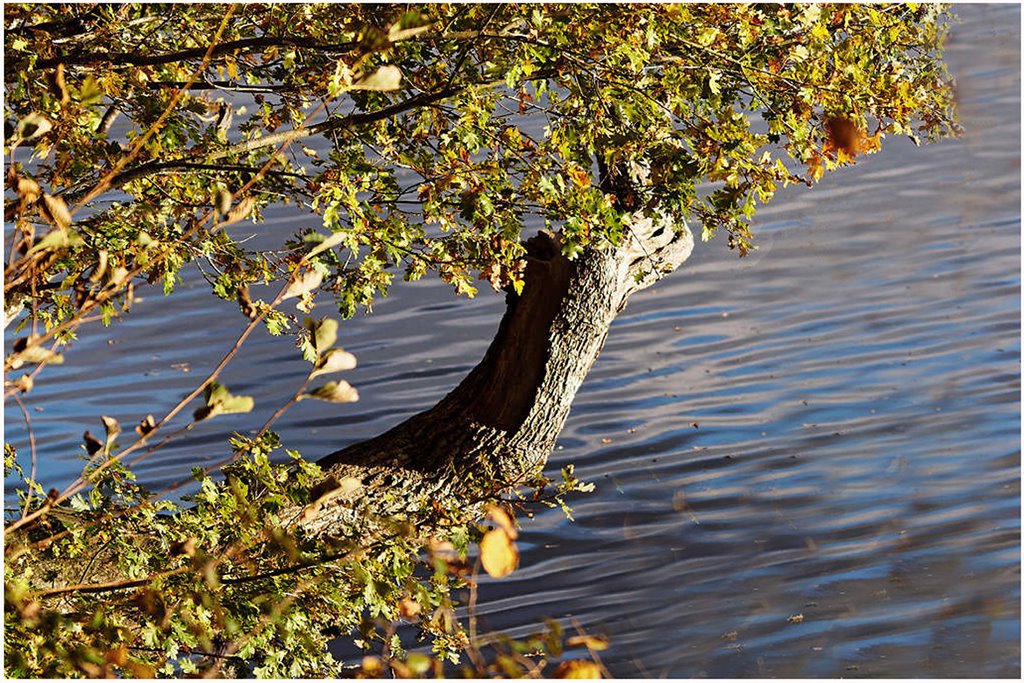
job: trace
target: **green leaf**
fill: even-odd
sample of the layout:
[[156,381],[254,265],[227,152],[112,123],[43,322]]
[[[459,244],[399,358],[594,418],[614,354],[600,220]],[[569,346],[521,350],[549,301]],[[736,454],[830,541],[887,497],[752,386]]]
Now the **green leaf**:
[[337,340],[337,333],[339,325],[338,321],[330,318],[323,318],[316,320],[306,316],[304,324],[309,333],[310,340],[319,357],[322,356],[326,351],[332,347]]
[[83,83],[79,95],[81,104],[85,106],[99,102],[104,97],[104,92],[94,77],[90,74]]
[[242,413],[251,412],[254,406],[254,401],[251,396],[233,395],[223,385],[213,382],[206,387],[204,394],[206,405],[194,412],[194,419],[198,422],[221,414]]

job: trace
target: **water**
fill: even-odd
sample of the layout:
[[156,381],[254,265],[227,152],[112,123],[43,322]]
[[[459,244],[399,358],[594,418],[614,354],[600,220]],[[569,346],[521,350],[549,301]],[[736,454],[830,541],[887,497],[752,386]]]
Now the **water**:
[[[740,262],[718,241],[698,247],[691,261],[655,289],[638,294],[615,323],[607,346],[583,387],[549,469],[572,462],[597,491],[574,499],[575,524],[553,510],[523,524],[521,569],[506,579],[483,583],[479,608],[482,626],[522,636],[548,615],[612,638],[603,660],[615,676],[810,677],[1019,677],[1020,666],[1020,9],[1004,6],[963,6],[947,55],[958,81],[964,138],[920,148],[900,140],[812,190],[791,187],[757,217],[761,252]],[[125,426],[169,408],[213,367],[244,325],[235,305],[213,299],[200,285],[184,286],[167,300],[150,290],[125,323],[87,335],[67,353],[67,365],[48,369],[28,399],[45,486],[60,485],[76,474],[79,437],[85,429],[102,432],[98,414],[114,415]],[[361,360],[348,376],[364,398],[354,406],[302,402],[278,426],[285,443],[312,458],[371,435],[430,405],[458,382],[484,352],[501,312],[500,296],[458,301],[437,281],[400,286],[367,317],[342,324],[341,343]],[[222,459],[227,431],[251,429],[291,394],[308,367],[288,341],[259,333],[222,377],[233,392],[255,395],[258,415],[220,417],[143,463],[140,474],[159,487],[174,482],[192,466]],[[259,229],[274,239],[315,222],[282,212]],[[6,437],[28,453],[20,413],[11,409],[5,416]]]

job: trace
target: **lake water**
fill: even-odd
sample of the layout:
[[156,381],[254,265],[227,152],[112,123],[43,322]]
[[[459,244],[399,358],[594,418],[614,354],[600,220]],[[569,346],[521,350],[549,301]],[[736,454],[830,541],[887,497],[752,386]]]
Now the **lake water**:
[[[570,463],[598,489],[574,500],[575,523],[556,510],[523,522],[521,568],[508,578],[483,582],[479,608],[482,627],[523,636],[547,616],[611,637],[602,661],[618,677],[1020,677],[1020,8],[1014,5],[963,7],[946,56],[957,77],[964,137],[919,149],[900,139],[811,190],[790,187],[756,217],[761,252],[739,261],[720,240],[698,246],[691,261],[656,288],[636,295],[614,325],[606,348],[581,391],[548,470]],[[32,413],[44,486],[61,486],[77,473],[80,435],[86,429],[102,433],[98,415],[113,415],[125,426],[169,408],[213,367],[244,325],[237,309],[193,283],[166,299],[149,290],[125,323],[84,332],[63,366],[49,368],[26,401]],[[347,376],[364,398],[353,406],[302,402],[278,426],[284,442],[312,459],[379,432],[440,399],[481,357],[502,312],[501,298],[485,292],[475,300],[456,299],[445,285],[433,281],[400,286],[368,316],[342,324],[341,343],[360,358],[360,366]],[[140,465],[141,476],[158,487],[177,481],[192,466],[224,458],[226,432],[251,429],[293,392],[308,367],[287,339],[257,334],[221,378],[233,392],[255,395],[258,415],[218,417]],[[283,235],[316,221],[282,212],[257,229]],[[5,411],[6,436],[27,456],[27,440],[17,409]]]

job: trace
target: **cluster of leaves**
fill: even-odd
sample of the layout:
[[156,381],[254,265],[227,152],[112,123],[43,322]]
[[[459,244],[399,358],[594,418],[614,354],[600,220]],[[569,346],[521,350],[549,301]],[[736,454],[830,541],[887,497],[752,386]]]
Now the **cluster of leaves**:
[[[77,494],[7,540],[5,551],[5,673],[10,676],[179,676],[197,673],[284,678],[340,676],[341,670],[326,648],[329,638],[354,631],[365,648],[381,647],[381,654],[364,660],[362,670],[367,676],[386,667],[401,675],[442,674],[469,647],[474,655],[466,674],[528,666],[542,671],[562,654],[557,626],[550,626],[545,641],[495,639],[493,662],[482,658],[479,638],[470,638],[456,618],[452,592],[476,581],[471,552],[477,542],[485,569],[495,560],[485,541],[495,533],[514,533],[508,505],[492,495],[488,510],[498,526],[489,530],[470,511],[446,514],[442,526],[418,518],[378,520],[356,514],[354,524],[325,537],[307,533],[298,521],[316,503],[309,495],[324,474],[289,450],[286,463],[274,463],[269,456],[281,446],[275,434],[267,431],[256,445],[237,435],[233,442],[247,453],[226,468],[220,482],[197,468],[198,491],[179,504],[153,495],[135,482],[131,471],[117,463],[99,473],[89,494]],[[399,621],[418,624],[421,639],[430,639],[434,655],[407,653],[394,630]],[[569,471],[561,485],[539,489],[529,498],[553,504],[572,490],[583,489]],[[50,503],[48,497],[22,495],[21,503],[28,513]],[[5,453],[5,475],[21,474],[12,448]],[[25,491],[39,487],[29,480]]]
[[[931,4],[877,6],[654,5],[623,7],[583,5],[431,5],[415,8],[373,5],[247,5],[244,18],[219,5],[14,5],[5,7],[5,118],[10,123],[7,150],[31,147],[32,163],[10,162],[7,177],[19,195],[5,204],[17,227],[5,280],[8,302],[32,308],[32,321],[66,340],[83,309],[101,308],[107,320],[129,301],[131,285],[160,280],[169,291],[183,263],[205,260],[218,295],[237,300],[250,317],[269,305],[248,299],[247,285],[288,277],[295,259],[286,252],[249,251],[224,228],[281,201],[308,206],[335,241],[315,259],[319,287],[334,292],[342,314],[350,315],[387,289],[399,268],[411,279],[434,269],[459,292],[473,295],[477,276],[497,286],[522,287],[521,232],[534,215],[561,233],[562,248],[571,256],[587,245],[621,241],[623,213],[656,204],[661,212],[700,221],[706,239],[724,226],[731,245],[745,254],[752,246],[748,219],[782,184],[813,181],[893,135],[937,137],[953,129],[951,86],[940,58],[945,29],[943,9]],[[324,238],[311,226],[288,246]],[[288,323],[276,313],[267,322],[277,332]],[[193,36],[217,36],[210,44],[197,44]]]

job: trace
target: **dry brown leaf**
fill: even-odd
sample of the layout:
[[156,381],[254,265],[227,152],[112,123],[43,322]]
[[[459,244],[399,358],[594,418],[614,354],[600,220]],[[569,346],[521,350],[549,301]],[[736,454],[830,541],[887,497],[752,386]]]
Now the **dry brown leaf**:
[[485,511],[487,516],[496,524],[507,533],[510,538],[514,540],[518,537],[518,533],[516,529],[512,518],[505,509],[497,505],[489,504]]
[[399,613],[406,619],[411,621],[418,619],[422,609],[420,603],[409,597],[406,597],[399,601],[398,606]]
[[156,426],[154,415],[150,414],[145,417],[134,430],[142,436],[145,436],[154,430]]

